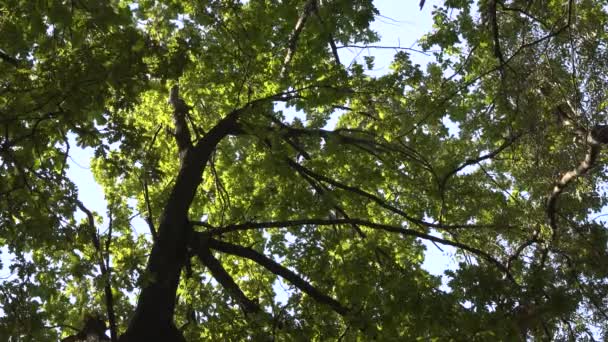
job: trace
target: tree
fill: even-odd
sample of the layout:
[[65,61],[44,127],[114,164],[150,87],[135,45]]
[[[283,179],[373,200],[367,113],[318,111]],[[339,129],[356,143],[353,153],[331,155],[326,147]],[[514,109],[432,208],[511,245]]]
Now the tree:
[[[608,141],[606,125],[607,15],[604,2],[584,0],[513,0],[447,1],[433,9],[435,29],[422,39],[422,48],[435,59],[426,68],[411,62],[409,49],[397,49],[389,74],[373,77],[365,70],[373,68],[373,57],[349,64],[341,60],[340,49],[372,46],[379,38],[368,26],[379,15],[371,0],[243,1],[230,0],[176,1],[0,0],[0,179],[0,239],[12,257],[10,269],[16,276],[1,282],[0,336],[18,340],[53,341],[62,338],[79,339],[108,325],[112,341],[255,340],[452,340],[525,339],[591,340],[607,333],[608,231],[597,215],[606,204],[603,147]],[[90,210],[65,172],[73,136],[79,146],[96,149],[91,166],[108,202],[105,218]],[[446,271],[449,289],[422,267],[426,242],[457,249],[458,269]],[[144,217],[150,234],[135,234],[130,222],[135,214]],[[286,118],[278,103],[305,114],[306,120]],[[279,280],[287,287],[282,294],[274,291]]]

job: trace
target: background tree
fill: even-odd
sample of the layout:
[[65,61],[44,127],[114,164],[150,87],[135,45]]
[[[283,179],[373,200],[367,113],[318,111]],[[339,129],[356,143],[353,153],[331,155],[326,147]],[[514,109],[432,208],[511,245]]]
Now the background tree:
[[[592,340],[607,332],[607,229],[594,216],[606,203],[602,148],[606,141],[606,10],[603,1],[576,0],[447,2],[433,10],[435,30],[424,37],[422,45],[436,60],[424,68],[411,62],[408,50],[397,51],[388,75],[369,77],[374,61],[370,55],[363,64],[341,61],[340,48],[367,45],[379,40],[368,24],[379,14],[370,0],[246,1],[5,1],[0,1],[0,195],[0,239],[13,258],[9,269],[17,275],[0,285],[0,336],[39,341],[85,335],[90,321],[101,327],[100,315],[106,319],[112,341],[177,340],[301,340],[526,339]],[[96,148],[92,168],[108,203],[105,231],[100,216],[77,199],[77,189],[65,173],[72,135],[79,146]],[[423,269],[425,241],[456,248],[459,268],[447,272],[450,290],[440,287],[442,280]],[[135,234],[129,220],[139,213],[149,225],[150,237]],[[306,120],[286,118],[278,103],[305,113]],[[283,293],[275,294],[273,285],[280,278],[290,287]]]

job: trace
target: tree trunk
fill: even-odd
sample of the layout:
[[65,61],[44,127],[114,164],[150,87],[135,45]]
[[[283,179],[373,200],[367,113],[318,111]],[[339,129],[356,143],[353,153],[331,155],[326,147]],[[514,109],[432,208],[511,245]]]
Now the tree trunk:
[[188,216],[188,211],[201,181],[204,169],[213,151],[222,138],[236,130],[237,110],[223,119],[212,129],[193,147],[187,149],[183,155],[179,173],[161,217],[157,241],[155,241],[148,262],[136,309],[126,332],[120,338],[119,342],[160,341],[185,341],[183,335],[176,327],[173,321],[177,287],[179,283],[181,270],[187,258],[187,244],[190,237],[191,227]]

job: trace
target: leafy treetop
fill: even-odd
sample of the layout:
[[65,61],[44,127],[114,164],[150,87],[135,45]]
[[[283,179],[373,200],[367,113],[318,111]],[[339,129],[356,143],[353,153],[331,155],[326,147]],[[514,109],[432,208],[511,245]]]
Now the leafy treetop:
[[[434,58],[425,68],[411,62],[409,49],[397,51],[388,74],[370,77],[375,58],[366,56],[364,64],[341,60],[343,47],[368,46],[380,39],[368,26],[379,14],[371,0],[241,1],[109,0],[0,0],[0,242],[10,251],[12,276],[0,283],[0,337],[36,341],[76,341],[109,328],[111,341],[256,340],[474,340],[507,339],[592,340],[607,331],[608,232],[603,222],[592,217],[606,205],[603,147],[608,140],[606,125],[608,39],[606,2],[586,0],[513,0],[447,1],[433,9],[434,30],[421,39],[422,48]],[[90,210],[66,172],[73,136],[79,146],[96,149],[91,166],[108,202],[105,218]],[[446,272],[449,289],[422,267],[426,242],[456,248],[459,268]],[[136,214],[145,219],[150,234],[137,234],[130,222]],[[284,109],[302,111],[306,120],[289,118]]]

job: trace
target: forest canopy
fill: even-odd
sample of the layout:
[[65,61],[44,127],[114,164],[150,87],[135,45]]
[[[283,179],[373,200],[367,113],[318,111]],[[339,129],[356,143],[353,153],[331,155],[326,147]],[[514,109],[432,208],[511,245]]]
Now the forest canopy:
[[[0,241],[5,278],[0,281],[0,339],[10,341],[81,341],[92,335],[112,341],[252,341],[602,340],[608,333],[608,230],[602,214],[607,203],[606,174],[608,51],[608,2],[593,0],[453,0],[420,2],[420,9],[433,17],[433,29],[419,38],[419,49],[392,46],[394,54],[387,73],[373,73],[380,36],[370,26],[373,21],[402,14],[378,12],[373,0],[196,0],[0,0]],[[99,213],[68,176],[70,157],[81,148],[93,149],[90,167],[108,205]],[[453,249],[455,266],[438,277],[423,267],[428,248]],[[145,220],[146,232],[134,228],[135,218]],[[425,65],[413,62],[419,53],[431,62]],[[362,55],[345,59],[346,50]]]

